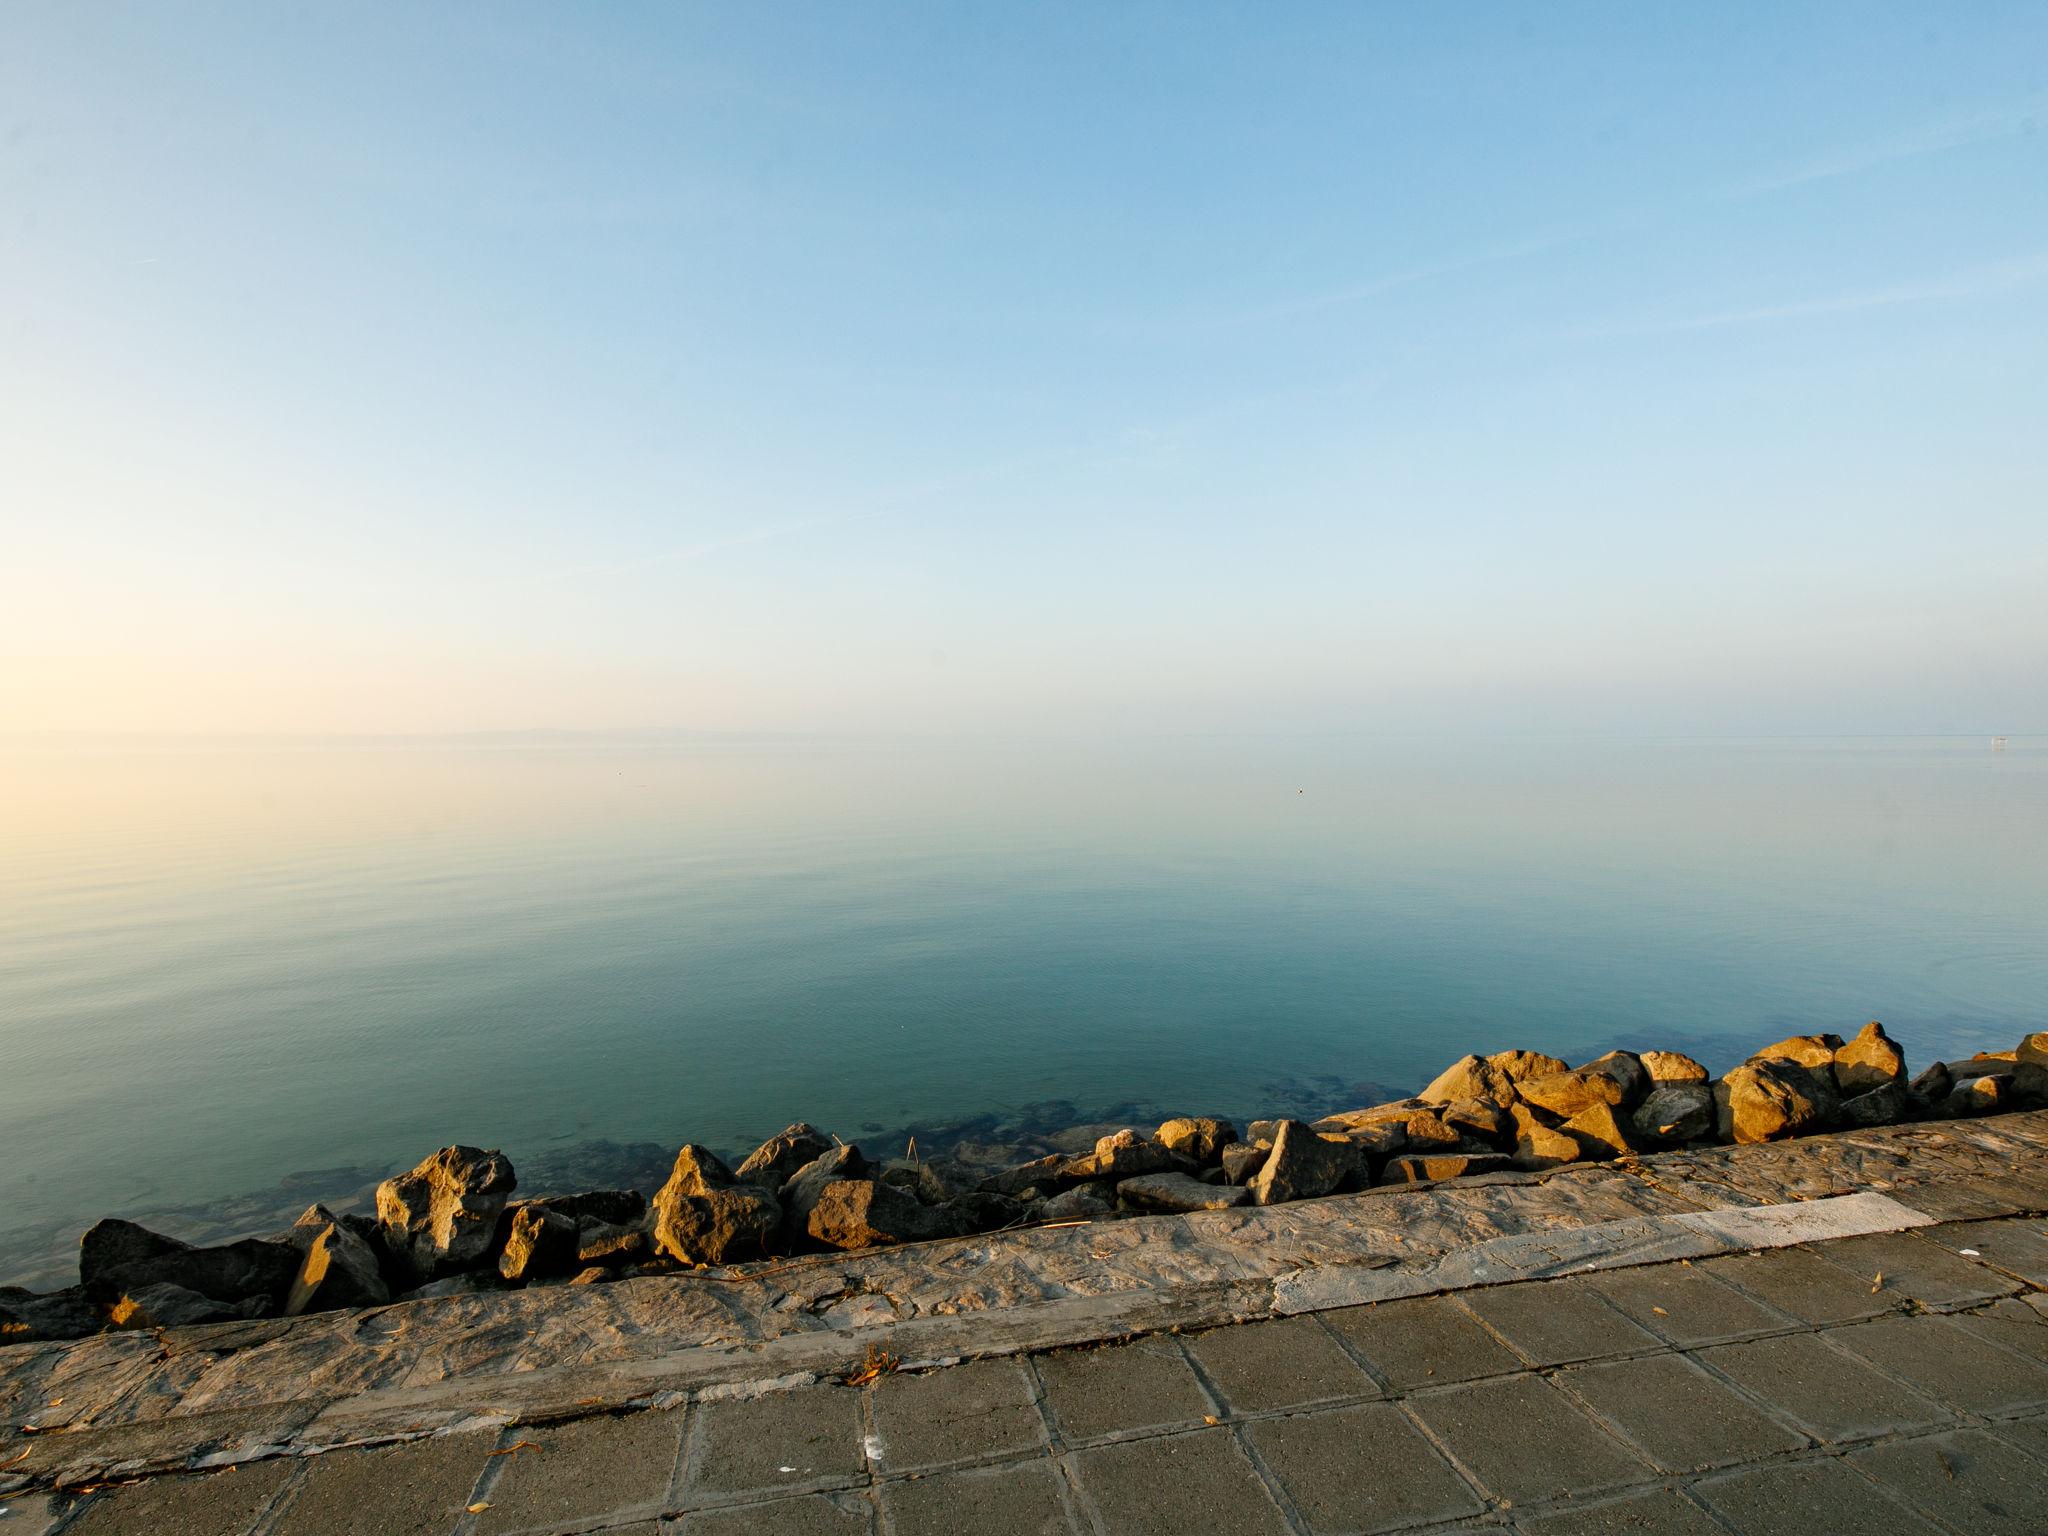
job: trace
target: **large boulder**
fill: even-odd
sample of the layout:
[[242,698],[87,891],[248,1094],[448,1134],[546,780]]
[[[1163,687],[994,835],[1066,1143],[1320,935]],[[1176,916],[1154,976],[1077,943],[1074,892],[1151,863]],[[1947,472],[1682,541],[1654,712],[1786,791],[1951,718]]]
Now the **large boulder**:
[[877,1170],[855,1145],[845,1144],[835,1146],[792,1175],[780,1190],[785,1242],[799,1246],[805,1238],[809,1213],[823,1189],[835,1181],[869,1179]]
[[1689,1056],[1674,1052],[1651,1051],[1640,1053],[1639,1058],[1654,1086],[1676,1083],[1707,1083],[1709,1074],[1704,1066]]
[[310,1311],[384,1304],[391,1296],[381,1272],[378,1256],[356,1221],[346,1220],[316,1203],[301,1216],[290,1234],[301,1259],[285,1299],[284,1314],[292,1317]]
[[1440,1112],[1438,1118],[1442,1124],[1459,1137],[1496,1148],[1512,1135],[1513,1120],[1505,1109],[1491,1102],[1480,1100],[1463,1100],[1449,1103]]
[[1585,1157],[1590,1160],[1606,1160],[1627,1154],[1631,1147],[1613,1106],[1593,1103],[1562,1123],[1560,1129],[1578,1142]]
[[826,1183],[811,1203],[806,1216],[806,1233],[812,1241],[830,1248],[852,1250],[953,1236],[957,1229],[948,1212],[926,1206],[910,1194],[891,1185],[867,1180],[849,1179]]
[[1864,1093],[1844,1099],[1840,1111],[1841,1123],[1851,1127],[1866,1127],[1893,1124],[1912,1117],[1914,1111],[1913,1100],[1899,1083],[1887,1082]]
[[1715,1086],[1717,1130],[1722,1140],[1740,1143],[1757,1143],[1805,1134],[1825,1128],[1826,1118],[1823,1103],[1814,1090],[1819,1073],[1806,1071],[1785,1058],[1775,1062],[1757,1060],[1728,1072]]
[[376,1191],[376,1209],[385,1249],[404,1272],[421,1281],[481,1264],[489,1258],[500,1217],[517,1181],[511,1162],[499,1152],[460,1145],[443,1148],[405,1174],[385,1181]]
[[252,1238],[214,1247],[197,1247],[122,1220],[109,1219],[97,1223],[80,1238],[80,1281],[88,1297],[103,1304],[115,1303],[125,1293],[158,1284],[172,1285],[215,1301],[233,1304],[259,1298],[275,1303],[283,1299],[297,1274],[301,1255],[290,1244]]
[[1903,1086],[1907,1077],[1905,1057],[1901,1049],[1889,1037],[1880,1023],[1873,1021],[1864,1026],[1854,1039],[1837,1048],[1832,1055],[1832,1071],[1841,1094],[1845,1097],[1854,1097],[1888,1085]]
[[[680,1149],[670,1177],[650,1204],[654,1240],[658,1251],[684,1263],[720,1264],[763,1255],[783,1222],[784,1209],[776,1197],[754,1183],[742,1183],[713,1153],[692,1143]],[[579,1259],[584,1256],[579,1238]]]
[[1529,1106],[1518,1101],[1508,1107],[1512,1123],[1512,1160],[1523,1168],[1540,1169],[1578,1161],[1582,1155],[1580,1143]]
[[2048,1032],[2035,1032],[2024,1037],[2016,1048],[2014,1053],[2015,1061],[2048,1068]]
[[1461,1143],[1461,1132],[1449,1123],[1446,1116],[1430,1111],[1416,1111],[1403,1121],[1381,1124],[1398,1124],[1404,1136],[1406,1150],[1424,1153],[1447,1153],[1457,1150]]
[[1521,1050],[1508,1050],[1491,1054],[1486,1061],[1505,1075],[1511,1083],[1519,1083],[1528,1079],[1547,1076],[1566,1071],[1569,1065],[1563,1060],[1546,1054]]
[[1469,1053],[1452,1064],[1421,1090],[1417,1097],[1429,1103],[1446,1104],[1462,1100],[1477,1100],[1505,1103],[1512,1097],[1512,1081],[1502,1068],[1485,1058]]
[[1716,1111],[1713,1091],[1704,1080],[1668,1080],[1658,1083],[1630,1114],[1629,1127],[1635,1138],[1646,1145],[1674,1145],[1710,1138],[1716,1129]]
[[1277,1122],[1272,1150],[1249,1186],[1254,1202],[1262,1206],[1329,1194],[1358,1173],[1361,1154],[1345,1142],[1328,1140],[1301,1122],[1289,1119]]
[[1615,1080],[1621,1087],[1622,1097],[1618,1104],[1609,1106],[1618,1110],[1625,1110],[1639,1103],[1651,1086],[1651,1077],[1644,1063],[1635,1053],[1617,1050],[1609,1052],[1577,1069],[1582,1072],[1603,1074]]
[[1752,1055],[1750,1062],[1792,1062],[1804,1067],[1831,1070],[1836,1052],[1845,1044],[1838,1035],[1830,1034],[1814,1034],[1788,1037],[1763,1048]]
[[1215,1117],[1177,1117],[1161,1123],[1153,1139],[1173,1152],[1204,1166],[1216,1165],[1224,1147],[1238,1140],[1233,1122]]
[[1243,1204],[1250,1196],[1243,1187],[1210,1184],[1176,1171],[1127,1178],[1116,1187],[1120,1203],[1128,1209],[1142,1213],[1174,1213],[1227,1208]]
[[1073,1180],[1116,1179],[1173,1169],[1177,1164],[1177,1154],[1160,1142],[1143,1138],[1134,1130],[1126,1128],[1100,1138],[1091,1154],[1071,1160],[1062,1171],[1064,1177]]
[[0,1286],[0,1345],[77,1338],[97,1332],[103,1324],[100,1312],[88,1299],[82,1286],[40,1295],[18,1287]]
[[1220,1166],[1227,1184],[1234,1186],[1246,1186],[1263,1166],[1271,1150],[1270,1146],[1252,1143],[1234,1142],[1225,1147],[1220,1154]]
[[582,1267],[579,1245],[580,1229],[576,1219],[538,1202],[518,1207],[498,1263],[499,1274],[507,1281],[517,1283],[571,1275]]
[[776,1191],[802,1168],[833,1149],[832,1139],[804,1121],[792,1124],[762,1144],[744,1160],[737,1171],[737,1179]]
[[1612,1107],[1621,1106],[1626,1098],[1626,1088],[1616,1077],[1605,1071],[1583,1069],[1566,1071],[1524,1080],[1515,1085],[1520,1099],[1560,1118],[1568,1118],[1596,1104]]

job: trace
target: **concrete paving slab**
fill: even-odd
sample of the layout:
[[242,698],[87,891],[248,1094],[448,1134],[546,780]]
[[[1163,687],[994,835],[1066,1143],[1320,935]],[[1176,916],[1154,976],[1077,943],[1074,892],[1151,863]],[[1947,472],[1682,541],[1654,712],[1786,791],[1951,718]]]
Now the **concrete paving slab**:
[[458,1434],[372,1450],[338,1451],[312,1459],[272,1527],[277,1536],[445,1536],[463,1516],[494,1443],[489,1435]]
[[[248,1530],[272,1504],[298,1467],[272,1460],[214,1473],[159,1477],[134,1486],[110,1489],[90,1497],[66,1528],[83,1536],[155,1536],[159,1533],[181,1532],[191,1536],[236,1536]],[[0,1522],[0,1534],[17,1536],[11,1520]]]
[[1034,1360],[1055,1427],[1068,1443],[1138,1429],[1198,1424],[1219,1411],[1172,1339],[1156,1337],[1102,1349],[1053,1351]]
[[1059,1472],[1050,1457],[886,1484],[879,1493],[892,1536],[1061,1536],[1080,1530],[1071,1521]]
[[667,1528],[681,1536],[871,1536],[876,1528],[874,1508],[866,1498],[850,1494],[808,1496],[692,1513]]
[[1799,1449],[1813,1442],[1761,1412],[1755,1406],[1681,1356],[1668,1354],[1572,1367],[1558,1372],[1552,1381],[1581,1400],[1641,1449],[1660,1470],[1674,1474],[1701,1471]]
[[1885,1293],[1903,1296],[1931,1308],[1965,1306],[2022,1291],[2023,1284],[1986,1266],[1958,1256],[1915,1232],[1853,1238],[1822,1245],[1816,1251],[1825,1259]]
[[1047,1444],[1044,1421],[1036,1403],[1033,1382],[1021,1362],[1007,1359],[969,1363],[934,1371],[883,1377],[872,1390],[874,1448],[880,1469],[889,1472],[915,1471],[1042,1450]]
[[2014,1355],[1940,1316],[1888,1318],[1829,1331],[1829,1338],[1950,1407],[1984,1415],[2004,1415],[2048,1404],[2048,1366]]
[[1538,1366],[1551,1366],[1660,1348],[1660,1340],[1636,1325],[1582,1278],[1566,1279],[1484,1288],[1460,1294],[1460,1302],[1529,1362]]
[[1994,1433],[2025,1450],[2048,1465],[2048,1418],[2029,1417],[2016,1420],[2006,1420],[1995,1426]]
[[1938,1426],[1952,1416],[1928,1397],[1897,1383],[1851,1355],[1828,1346],[1817,1334],[1796,1334],[1699,1350],[1694,1358],[1727,1376],[1752,1395],[1823,1441],[1839,1442],[1883,1433]]
[[1650,1464],[1595,1425],[1568,1397],[1536,1376],[1526,1374],[1507,1380],[1478,1382],[1410,1397],[1406,1405],[1461,1464],[1495,1497],[1516,1503],[1590,1493],[1649,1477]]
[[1719,1258],[1698,1263],[1695,1268],[1714,1279],[1727,1282],[1801,1322],[1818,1326],[1885,1315],[1905,1306],[1905,1298],[1873,1289],[1868,1279],[1861,1281],[1807,1249],[1792,1248],[1760,1253]]
[[2048,1362],[2048,1321],[2024,1298],[2005,1298],[1975,1311],[1953,1315],[1953,1323],[1974,1335],[2031,1359]]
[[473,1529],[475,1536],[500,1536],[504,1533],[588,1527],[602,1517],[614,1524],[658,1516],[667,1508],[680,1457],[686,1417],[682,1410],[653,1410],[621,1416],[608,1416],[513,1430],[513,1443],[531,1442],[498,1459],[496,1474],[478,1495],[491,1506],[477,1516]]
[[1788,1319],[1718,1281],[1701,1267],[1677,1264],[1588,1276],[1586,1282],[1642,1328],[1684,1348],[1782,1330],[1789,1326]]
[[1185,1338],[1185,1346],[1232,1411],[1246,1413],[1298,1407],[1328,1401],[1381,1395],[1379,1384],[1360,1367],[1315,1317],[1307,1317],[1247,1323]]
[[1287,1529],[1277,1505],[1228,1429],[1218,1429],[1117,1443],[1079,1451],[1071,1457],[1076,1483],[1097,1517],[1101,1530],[1111,1533],[1189,1530],[1231,1532],[1235,1536],[1281,1536]]
[[1821,1457],[1787,1465],[1769,1466],[1701,1481],[1691,1491],[1744,1536],[1932,1536],[1938,1528],[1879,1490],[1877,1486],[1840,1459]]
[[1960,1256],[1970,1257],[2043,1288],[2048,1288],[2048,1218],[2024,1217],[1981,1222],[1955,1224],[1923,1229],[1920,1234]]
[[697,1504],[718,1496],[795,1494],[845,1486],[864,1475],[859,1392],[845,1387],[820,1387],[745,1400],[712,1402],[698,1409],[684,1453],[684,1499]]
[[1323,1320],[1357,1350],[1373,1369],[1398,1390],[1451,1383],[1520,1370],[1521,1360],[1449,1297],[1432,1297],[1327,1312]]
[[1311,1532],[1370,1532],[1429,1521],[1454,1519],[1479,1513],[1484,1507],[1465,1480],[1451,1467],[1400,1409],[1388,1403],[1372,1403],[1254,1422],[1245,1431],[1256,1453],[1278,1480]]
[[1673,1490],[1660,1490],[1589,1508],[1572,1507],[1542,1515],[1524,1515],[1516,1520],[1515,1529],[1522,1536],[1726,1536],[1725,1528]]
[[1965,1430],[1942,1436],[1884,1443],[1852,1454],[1852,1463],[1918,1508],[1973,1536],[2038,1536],[2048,1522],[2048,1467],[1982,1430]]

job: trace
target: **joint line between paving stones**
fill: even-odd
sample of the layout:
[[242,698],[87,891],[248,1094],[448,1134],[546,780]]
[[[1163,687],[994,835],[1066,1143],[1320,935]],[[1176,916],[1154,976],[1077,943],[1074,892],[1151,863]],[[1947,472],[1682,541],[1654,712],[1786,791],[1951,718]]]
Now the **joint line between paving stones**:
[[1247,1421],[1234,1413],[1226,1396],[1184,1340],[1177,1338],[1173,1341],[1180,1356],[1194,1375],[1200,1389],[1217,1415],[1217,1422],[1247,1460],[1292,1536],[1313,1536],[1310,1525],[1280,1480],[1256,1449],[1247,1431]]

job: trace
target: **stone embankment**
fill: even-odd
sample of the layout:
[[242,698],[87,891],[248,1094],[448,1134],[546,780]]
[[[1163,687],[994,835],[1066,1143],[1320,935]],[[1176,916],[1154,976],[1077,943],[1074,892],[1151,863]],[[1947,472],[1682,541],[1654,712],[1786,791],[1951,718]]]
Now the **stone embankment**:
[[121,1220],[101,1220],[81,1238],[80,1285],[47,1295],[0,1287],[0,1343],[76,1337],[104,1330],[169,1327],[551,1284],[579,1285],[801,1253],[853,1250],[1031,1226],[1285,1202],[1511,1170],[1536,1170],[1690,1146],[1773,1141],[1817,1132],[2048,1106],[2048,1034],[2031,1034],[2013,1050],[1932,1065],[1910,1079],[1903,1052],[1875,1022],[1847,1042],[1834,1035],[1795,1036],[1769,1046],[1717,1080],[1688,1056],[1615,1051],[1575,1068],[1555,1057],[1519,1050],[1462,1058],[1413,1097],[1307,1122],[1254,1120],[1243,1130],[1217,1117],[1170,1118],[1150,1134],[1118,1129],[1081,1156],[1052,1155],[977,1178],[955,1165],[906,1157],[877,1161],[805,1124],[790,1125],[733,1168],[701,1145],[683,1145],[660,1191],[604,1190],[517,1200],[514,1168],[501,1152],[449,1146],[377,1188],[374,1216],[311,1207],[288,1232],[199,1248]]

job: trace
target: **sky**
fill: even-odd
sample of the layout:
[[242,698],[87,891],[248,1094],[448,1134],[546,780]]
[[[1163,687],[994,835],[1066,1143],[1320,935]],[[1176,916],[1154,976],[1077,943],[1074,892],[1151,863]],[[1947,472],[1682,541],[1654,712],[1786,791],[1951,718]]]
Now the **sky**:
[[14,0],[0,11],[0,731],[455,732],[509,730],[1974,732],[2048,730],[2048,13],[2041,5],[936,4],[300,6]]

